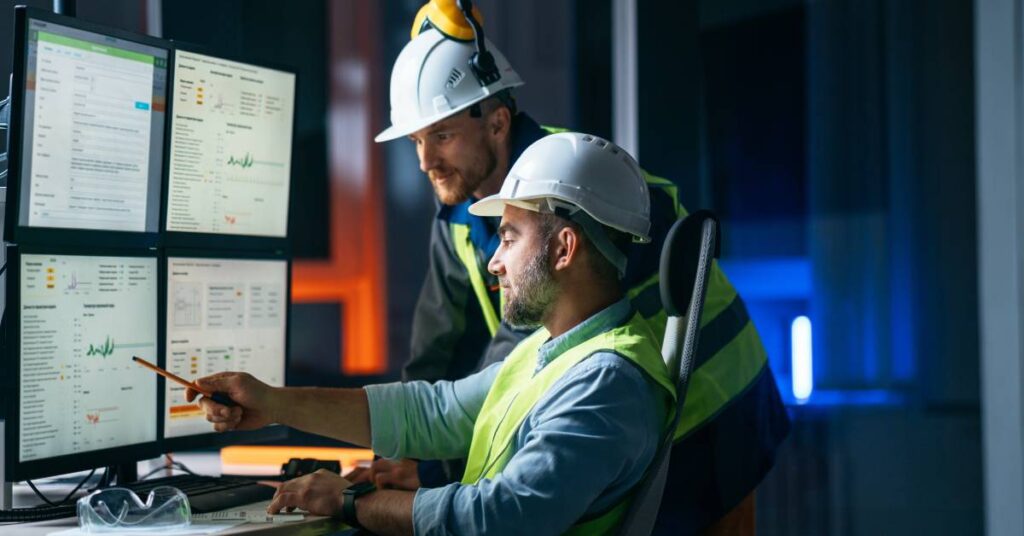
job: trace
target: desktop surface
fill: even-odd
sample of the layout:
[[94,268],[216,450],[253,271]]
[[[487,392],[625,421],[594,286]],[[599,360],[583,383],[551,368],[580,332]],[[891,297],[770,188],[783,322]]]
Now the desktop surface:
[[[279,522],[256,522],[250,521],[239,525],[229,526],[215,534],[239,534],[248,533],[271,534],[293,534],[300,529],[305,534],[324,534],[342,530],[345,526],[337,519],[321,516],[306,515],[302,521]],[[69,517],[60,519],[41,522],[12,524],[0,523],[0,534],[20,536],[48,535],[77,527],[77,518]],[[222,459],[219,453],[211,451],[176,454],[174,459],[185,464],[194,471],[210,475],[219,475],[222,464]],[[71,491],[86,473],[82,473],[51,480],[42,491],[52,497],[62,496]],[[40,501],[27,486],[23,484],[15,487],[14,504],[15,508],[25,508],[37,505]],[[253,503],[223,510],[224,514],[248,513],[250,519],[261,517],[253,515],[265,511],[269,500],[262,500]],[[162,459],[139,462],[138,469],[140,475],[146,474],[162,463]],[[197,519],[194,512],[194,524],[208,525],[216,522],[207,520],[201,514]],[[266,468],[267,474],[271,474],[274,468],[268,465]]]

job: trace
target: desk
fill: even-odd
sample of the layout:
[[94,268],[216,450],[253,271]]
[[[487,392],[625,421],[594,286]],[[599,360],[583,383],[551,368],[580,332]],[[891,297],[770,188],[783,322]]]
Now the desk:
[[[307,515],[304,521],[285,523],[247,523],[213,534],[218,535],[247,534],[276,535],[320,535],[342,530],[346,527],[339,520],[327,517]],[[43,536],[77,527],[77,518],[72,517],[56,520],[24,524],[0,524],[0,534],[7,536]],[[221,455],[213,451],[176,455],[175,459],[183,462],[197,472],[205,474],[221,474]],[[21,485],[15,487],[14,507],[25,507],[37,504],[38,500],[27,486]],[[54,497],[61,497],[72,489],[77,480],[87,474],[83,472],[79,477],[66,478],[61,484],[50,484],[44,488],[46,493]],[[163,463],[161,459],[140,462],[138,468],[140,476]],[[275,457],[272,464],[254,469],[262,469],[264,474],[277,469],[279,463]],[[237,510],[254,508],[258,505],[267,505],[269,501],[237,508]],[[128,532],[125,534],[141,534],[138,532]],[[343,465],[350,463],[343,459]]]
[[[297,522],[283,523],[248,523],[236,526],[221,532],[214,533],[214,535],[250,534],[271,535],[316,535],[325,534],[341,530],[346,528],[339,520],[327,517],[307,515],[305,520]],[[0,532],[6,536],[42,536],[72,528],[77,527],[77,519],[72,517],[58,520],[25,524],[0,524]],[[138,532],[126,532],[126,534],[141,534]]]

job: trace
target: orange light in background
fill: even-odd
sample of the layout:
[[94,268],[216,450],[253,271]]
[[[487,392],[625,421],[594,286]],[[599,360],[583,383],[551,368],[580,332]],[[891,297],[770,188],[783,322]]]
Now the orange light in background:
[[323,261],[295,261],[293,270],[292,299],[294,303],[335,302],[343,304],[340,370],[345,375],[383,374],[388,369],[386,306],[386,269],[383,213],[384,201],[379,153],[372,140],[379,100],[385,93],[378,75],[380,63],[376,38],[378,23],[375,4],[356,0],[340,0],[327,3],[330,46],[329,64],[330,94],[328,119],[329,192],[330,259]]

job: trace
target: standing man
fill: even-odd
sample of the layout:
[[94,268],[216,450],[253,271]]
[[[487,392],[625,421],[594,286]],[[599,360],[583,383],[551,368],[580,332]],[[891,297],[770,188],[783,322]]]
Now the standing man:
[[471,206],[472,214],[500,218],[499,246],[488,267],[505,291],[504,322],[534,332],[503,360],[458,381],[396,383],[356,389],[271,388],[246,374],[224,373],[197,380],[198,386],[225,393],[240,405],[231,409],[205,398],[200,403],[217,430],[251,429],[275,422],[371,447],[384,456],[468,457],[467,471],[461,482],[419,491],[376,490],[370,482],[355,485],[326,470],[280,484],[267,512],[298,507],[319,515],[340,515],[349,525],[364,526],[374,534],[579,534],[614,534],[667,429],[675,398],[674,383],[661,359],[660,342],[643,316],[634,310],[620,283],[626,242],[649,242],[649,198],[643,174],[631,156],[603,139],[576,133],[564,133],[542,139],[529,147],[511,170],[500,192]]
[[[403,370],[404,380],[456,380],[499,360],[530,333],[503,321],[501,303],[505,298],[496,276],[484,269],[500,243],[497,218],[475,215],[468,208],[477,200],[500,191],[507,171],[527,146],[557,129],[542,127],[517,107],[511,91],[524,83],[505,58],[482,34],[482,29],[451,1],[435,0],[423,7],[414,26],[412,40],[404,47],[393,67],[390,91],[392,125],[375,138],[379,142],[406,137],[415,145],[422,172],[426,173],[441,204],[432,228],[428,271],[414,314],[410,357]],[[755,328],[739,295],[715,264],[710,277],[699,348],[685,406],[676,434],[670,473],[656,531],[671,534],[702,532],[751,533],[754,525],[753,491],[774,463],[776,449],[788,432],[789,422]],[[658,293],[658,259],[663,238],[676,219],[685,216],[673,182],[644,173],[650,191],[652,247],[629,247],[623,285],[634,306],[651,323],[660,338],[666,319]],[[368,475],[383,485],[407,489],[438,486],[462,477],[460,464],[377,461]]]

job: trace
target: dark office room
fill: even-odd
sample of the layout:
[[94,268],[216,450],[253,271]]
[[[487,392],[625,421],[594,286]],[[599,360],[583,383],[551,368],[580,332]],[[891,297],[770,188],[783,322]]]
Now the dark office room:
[[0,533],[15,535],[139,534],[498,534],[751,535],[1024,534],[1024,254],[1024,49],[1024,0],[291,0],[17,0],[0,3]]

